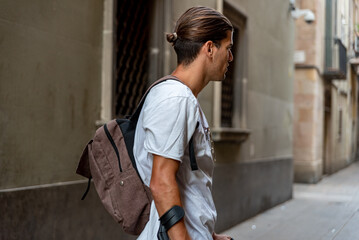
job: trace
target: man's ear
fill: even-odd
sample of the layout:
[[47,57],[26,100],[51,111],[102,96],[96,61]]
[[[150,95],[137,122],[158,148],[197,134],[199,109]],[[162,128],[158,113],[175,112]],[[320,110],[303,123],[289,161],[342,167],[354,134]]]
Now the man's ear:
[[213,51],[214,43],[211,41],[207,41],[203,46],[204,49],[203,49],[205,52],[207,56],[212,57],[213,55]]

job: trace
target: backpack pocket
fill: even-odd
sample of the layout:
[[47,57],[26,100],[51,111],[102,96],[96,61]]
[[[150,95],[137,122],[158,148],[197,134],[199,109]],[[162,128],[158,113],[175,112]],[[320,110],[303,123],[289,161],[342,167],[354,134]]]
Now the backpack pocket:
[[137,235],[141,233],[149,219],[149,216],[152,199],[150,196],[150,191],[148,187],[144,185],[138,176],[136,171],[132,167],[124,172],[121,172],[116,178],[114,184],[110,189],[110,195],[114,210],[114,214],[117,219],[116,219],[122,226],[125,232]]

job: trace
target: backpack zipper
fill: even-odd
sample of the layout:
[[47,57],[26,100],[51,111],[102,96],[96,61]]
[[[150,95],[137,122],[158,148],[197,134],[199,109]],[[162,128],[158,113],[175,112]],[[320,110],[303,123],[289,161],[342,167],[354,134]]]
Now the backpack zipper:
[[118,159],[119,166],[120,170],[121,173],[122,171],[120,160],[119,154],[117,146],[116,146],[114,141],[111,135],[108,130],[107,126],[105,123],[104,128],[105,132],[112,146],[113,147]]

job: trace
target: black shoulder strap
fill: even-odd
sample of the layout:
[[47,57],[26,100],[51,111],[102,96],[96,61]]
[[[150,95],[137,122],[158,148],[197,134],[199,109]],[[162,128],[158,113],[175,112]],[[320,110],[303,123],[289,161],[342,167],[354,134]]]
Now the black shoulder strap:
[[[198,170],[198,167],[195,155],[193,139],[194,134],[193,134],[189,142],[189,148],[190,162],[192,171]],[[198,128],[199,124],[199,122],[197,122],[195,130]]]
[[[143,96],[134,113],[130,118],[130,120],[137,123],[138,119],[142,109],[143,105],[148,94],[151,89],[158,84],[163,82],[167,80],[175,80],[180,82],[183,83],[181,80],[176,77],[171,75],[168,75],[158,80],[151,85],[147,90]],[[192,171],[198,170],[198,168],[194,150],[193,137],[194,136],[192,136],[189,143],[189,151],[191,167]],[[197,122],[196,128],[198,127],[199,123]]]
[[91,182],[92,176],[88,178],[88,183],[87,188],[81,199],[82,200],[84,200],[88,193],[91,185]]
[[137,122],[138,119],[142,109],[143,105],[148,94],[151,89],[158,84],[163,82],[167,80],[174,80],[178,81],[182,83],[182,81],[176,77],[171,75],[168,75],[158,80],[151,85],[147,90],[140,101],[140,102],[137,107],[134,113],[130,118],[131,121],[133,121]]

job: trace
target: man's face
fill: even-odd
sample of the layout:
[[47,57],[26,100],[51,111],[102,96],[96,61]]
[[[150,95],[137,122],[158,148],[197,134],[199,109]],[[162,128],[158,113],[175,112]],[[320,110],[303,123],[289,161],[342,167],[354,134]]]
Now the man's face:
[[229,62],[233,61],[233,56],[231,50],[231,49],[233,45],[233,32],[231,31],[227,31],[227,37],[220,42],[220,46],[219,48],[215,47],[216,48],[216,52],[214,55],[214,68],[215,72],[213,73],[215,78],[214,80],[216,81],[220,81],[224,80],[226,76],[226,72],[228,71]]

